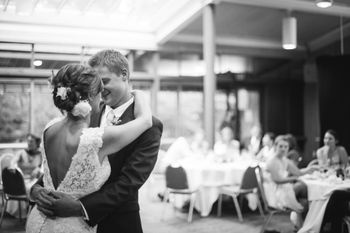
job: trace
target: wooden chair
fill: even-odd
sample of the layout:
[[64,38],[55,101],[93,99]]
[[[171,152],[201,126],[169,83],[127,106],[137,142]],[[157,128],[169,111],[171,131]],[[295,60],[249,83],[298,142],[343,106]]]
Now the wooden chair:
[[6,211],[8,202],[9,200],[13,200],[18,201],[19,210],[19,214],[20,220],[22,219],[21,202],[23,201],[27,203],[29,202],[29,200],[27,196],[25,185],[23,177],[20,171],[16,169],[5,168],[2,172],[3,189],[4,197],[4,201],[5,201],[3,210],[2,210],[0,222],[0,228],[2,223],[5,211]]
[[259,188],[256,175],[255,170],[258,167],[248,167],[244,173],[242,180],[240,185],[222,186],[220,189],[220,194],[219,196],[217,212],[218,216],[221,216],[222,208],[222,198],[223,194],[228,195],[232,197],[239,220],[239,221],[243,222],[243,219],[240,207],[238,200],[238,196],[240,195],[244,195],[251,194],[255,195],[257,199],[258,208],[260,212],[260,213],[264,218],[264,212],[260,201],[259,192]]
[[166,169],[165,173],[166,185],[166,189],[164,193],[164,199],[163,197],[164,206],[162,215],[162,219],[164,217],[166,206],[169,199],[170,194],[181,195],[189,195],[190,197],[190,204],[188,216],[187,221],[190,223],[192,220],[194,205],[196,200],[197,190],[193,190],[189,189],[186,172],[183,167],[176,167],[168,166]]

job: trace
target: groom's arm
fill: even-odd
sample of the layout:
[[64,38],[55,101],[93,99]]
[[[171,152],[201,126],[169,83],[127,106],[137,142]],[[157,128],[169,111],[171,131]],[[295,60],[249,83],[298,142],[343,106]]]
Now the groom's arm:
[[97,224],[107,216],[112,213],[121,205],[133,197],[140,187],[142,186],[149,176],[156,162],[163,128],[162,124],[159,120],[155,119],[152,127],[143,133],[138,140],[134,152],[130,155],[125,163],[117,180],[105,186],[100,190],[84,197],[80,200],[86,211],[88,216],[88,223],[93,226]]

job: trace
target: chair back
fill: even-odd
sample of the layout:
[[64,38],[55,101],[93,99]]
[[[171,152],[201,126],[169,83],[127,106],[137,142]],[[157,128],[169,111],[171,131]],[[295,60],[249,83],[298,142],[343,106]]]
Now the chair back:
[[24,181],[23,177],[21,173],[18,169],[14,169],[6,168],[2,171],[3,191],[5,194],[18,196],[22,195],[26,195],[26,190]]
[[258,185],[261,196],[263,203],[265,211],[266,211],[270,210],[267,208],[269,207],[265,192],[263,184],[263,176],[261,168],[258,165],[255,169],[255,172]]
[[248,190],[256,188],[259,188],[257,178],[255,171],[255,169],[259,166],[249,166],[244,173],[243,176],[240,188],[244,190]]
[[167,188],[176,189],[188,189],[188,185],[187,176],[185,171],[183,167],[176,167],[168,166],[166,169],[165,174],[166,182],[166,186]]

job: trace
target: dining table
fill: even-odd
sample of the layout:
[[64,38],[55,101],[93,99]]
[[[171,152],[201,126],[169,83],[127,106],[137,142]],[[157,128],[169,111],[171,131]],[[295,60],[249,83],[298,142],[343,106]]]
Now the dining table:
[[185,169],[187,175],[188,183],[189,188],[193,190],[197,190],[197,196],[195,206],[196,210],[199,211],[201,216],[204,217],[209,215],[213,205],[219,196],[221,187],[228,185],[239,185],[241,182],[244,173],[248,166],[252,165],[253,161],[249,160],[223,161],[206,159],[200,160],[194,160],[189,159],[181,161],[179,164]]
[[327,204],[332,193],[336,190],[341,190],[350,189],[350,179],[346,176],[344,180],[340,177],[337,177],[335,170],[330,169],[326,172],[316,171],[311,174],[307,174],[300,177],[301,180],[307,185],[308,191],[309,209],[305,219],[302,228],[297,233],[316,233],[320,232],[320,229],[323,218]]

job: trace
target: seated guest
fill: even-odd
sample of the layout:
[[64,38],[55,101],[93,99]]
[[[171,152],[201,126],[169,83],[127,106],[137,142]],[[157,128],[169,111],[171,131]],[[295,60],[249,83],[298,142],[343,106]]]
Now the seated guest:
[[238,141],[234,139],[234,134],[232,128],[228,126],[224,126],[220,131],[220,139],[215,143],[214,148],[214,152],[216,157],[225,162],[228,161],[232,161],[238,158],[239,158],[239,149],[240,145]]
[[264,134],[262,141],[263,147],[259,152],[257,155],[257,159],[262,162],[265,162],[269,160],[274,154],[274,140],[275,136],[274,133],[270,132],[268,132]]
[[177,163],[185,158],[192,156],[192,152],[190,146],[185,137],[178,137],[170,146],[163,156],[160,162],[161,170],[164,172],[167,166],[171,164]]
[[209,151],[209,144],[207,140],[206,139],[204,131],[200,129],[201,130],[196,131],[192,137],[192,138],[190,141],[190,147],[193,152],[202,156],[206,156]]
[[343,169],[347,166],[348,162],[348,155],[344,147],[343,147],[339,145],[338,146],[339,140],[337,133],[333,130],[327,130],[324,136],[324,146],[318,149],[316,153],[318,162],[320,166],[330,166]]
[[291,134],[287,134],[286,136],[288,140],[289,144],[289,150],[287,154],[287,158],[293,162],[296,166],[298,166],[301,159],[301,157],[298,148],[297,142],[295,136]]
[[255,125],[251,128],[250,133],[250,137],[245,139],[244,140],[244,146],[247,151],[251,154],[255,156],[260,150],[262,145],[261,143],[262,137],[261,130],[260,126],[256,125]]
[[301,181],[297,178],[301,175],[314,171],[317,167],[310,167],[302,169],[299,169],[286,157],[288,152],[289,146],[288,138],[284,135],[279,135],[275,140],[275,155],[267,162],[266,169],[271,175],[272,184],[271,189],[273,189],[271,192],[272,198],[269,203],[272,203],[272,206],[283,207],[287,207],[292,209],[299,213],[299,220],[296,224],[296,227],[301,227],[302,223],[302,218],[305,218],[308,208],[307,190],[307,186]]
[[24,176],[27,177],[33,178],[37,178],[39,177],[41,173],[41,169],[42,157],[40,149],[39,150],[41,140],[40,138],[32,134],[28,134],[26,138],[27,140],[27,148],[19,152],[16,156],[15,162],[16,161],[18,166],[22,171]]
[[183,161],[185,159],[203,159],[206,155],[209,149],[209,145],[205,138],[202,130],[198,130],[200,131],[192,132],[191,136],[185,137],[178,137],[170,146],[164,154],[160,162],[160,167],[162,171],[165,171],[166,167],[169,165]]

